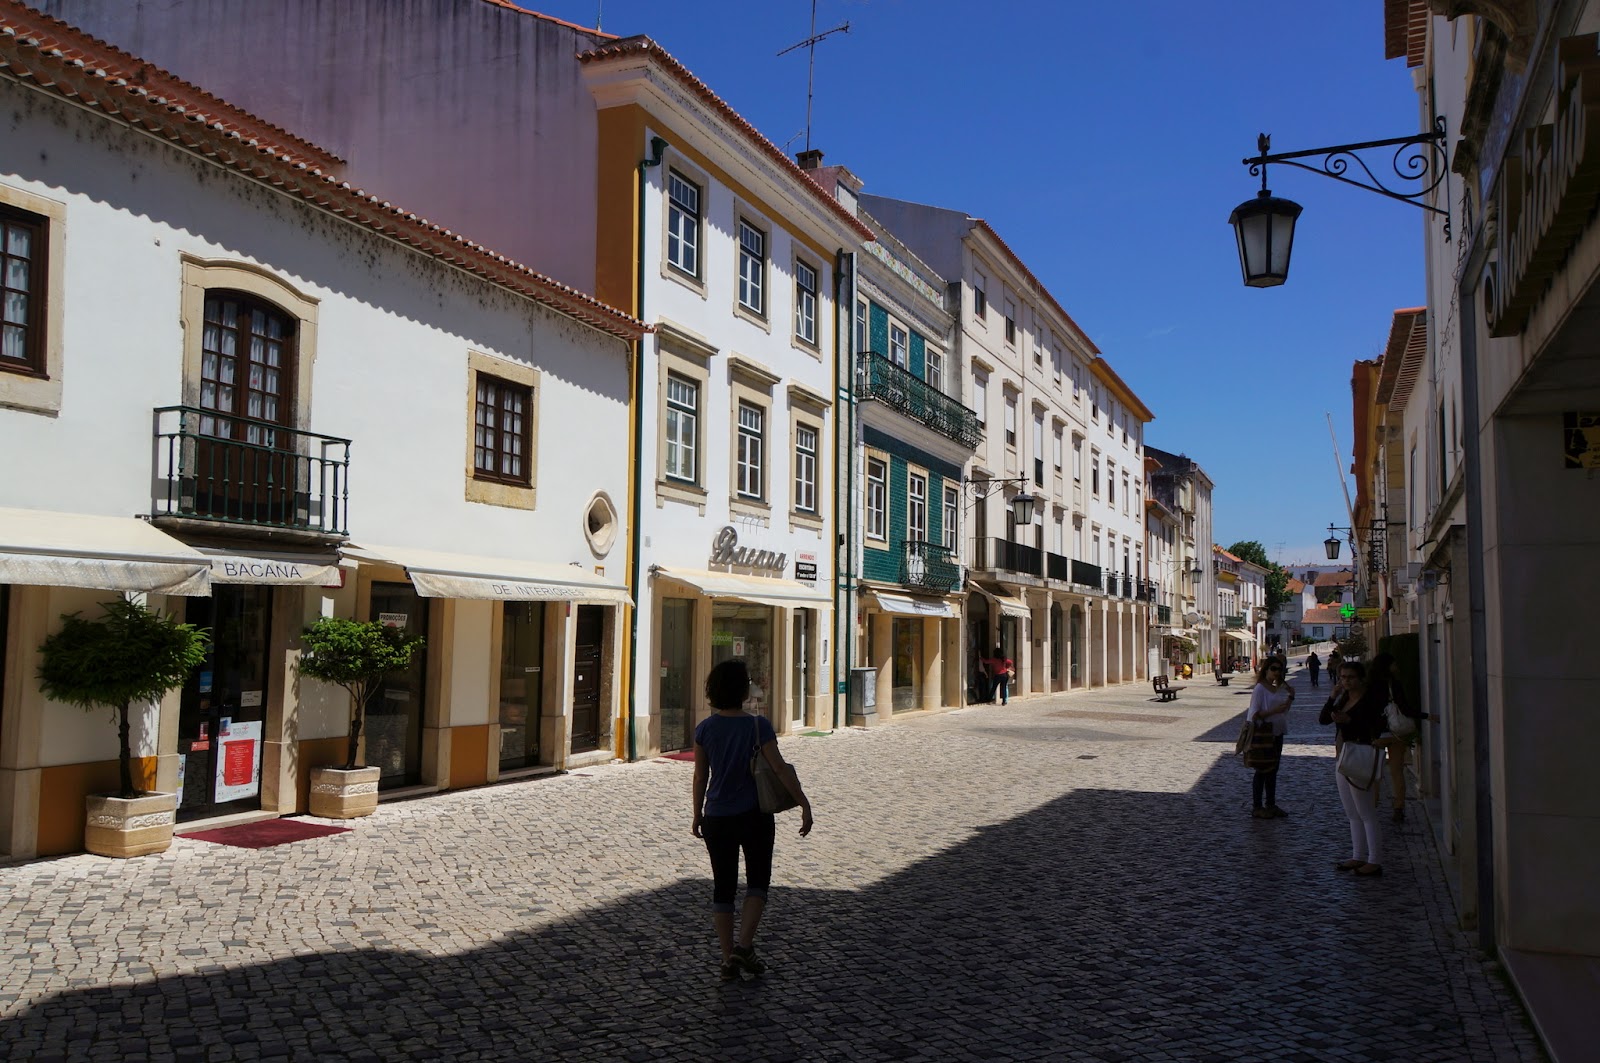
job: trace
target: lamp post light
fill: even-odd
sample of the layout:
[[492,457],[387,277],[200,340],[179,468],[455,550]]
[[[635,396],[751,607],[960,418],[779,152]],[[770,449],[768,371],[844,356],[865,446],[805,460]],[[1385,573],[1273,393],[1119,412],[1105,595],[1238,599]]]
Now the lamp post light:
[[968,489],[973,502],[981,501],[1009,484],[1024,485],[1022,489],[1009,502],[1015,525],[1021,526],[1032,525],[1038,500],[1036,496],[1029,494],[1026,489],[1027,478],[1014,478],[962,480],[963,487]]
[[1333,535],[1334,528],[1330,523],[1329,530],[1330,534],[1328,538],[1324,540],[1324,544],[1326,555],[1328,560],[1333,561],[1338,559],[1341,545],[1341,541]]
[[[1450,213],[1422,200],[1448,179],[1445,119],[1436,116],[1432,131],[1412,136],[1271,154],[1269,134],[1258,135],[1258,155],[1241,160],[1251,174],[1262,177],[1259,194],[1235,208],[1228,221],[1234,227],[1244,284],[1260,288],[1282,285],[1287,279],[1296,223],[1303,208],[1291,200],[1273,196],[1267,186],[1267,166],[1274,163],[1297,167],[1412,205],[1443,217],[1445,239],[1451,239]],[[1417,184],[1416,191],[1400,192],[1386,185],[1360,155],[1363,150],[1394,147],[1391,165],[1397,181]],[[1312,166],[1298,160],[1320,155],[1320,166]]]

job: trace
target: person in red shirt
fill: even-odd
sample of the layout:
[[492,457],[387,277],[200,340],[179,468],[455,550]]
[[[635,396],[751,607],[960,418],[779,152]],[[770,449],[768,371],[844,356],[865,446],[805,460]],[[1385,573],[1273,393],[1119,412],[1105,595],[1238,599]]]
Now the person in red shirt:
[[1009,684],[1014,674],[1014,662],[1005,656],[1002,646],[996,646],[992,657],[985,661],[993,683],[990,699],[991,703],[997,695],[1002,705],[1008,704]]

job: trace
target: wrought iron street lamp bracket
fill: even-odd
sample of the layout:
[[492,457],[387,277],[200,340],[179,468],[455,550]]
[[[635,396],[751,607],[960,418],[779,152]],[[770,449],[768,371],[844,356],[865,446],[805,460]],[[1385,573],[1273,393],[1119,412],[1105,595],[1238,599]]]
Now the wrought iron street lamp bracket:
[[1024,477],[1004,478],[962,479],[961,484],[968,497],[967,508],[1001,490],[1007,485],[1018,485],[1018,492],[1010,502],[1016,525],[1032,525],[1037,498],[1027,492],[1028,480]]
[[[1270,153],[1270,134],[1258,135],[1258,155],[1241,160],[1252,176],[1261,176],[1263,193],[1267,191],[1267,165],[1278,164],[1296,167],[1415,206],[1444,218],[1444,233],[1447,240],[1452,236],[1450,212],[1423,201],[1444,182],[1448,198],[1448,155],[1445,117],[1436,115],[1432,131],[1409,136],[1276,153]],[[1386,162],[1395,174],[1393,178],[1379,177],[1383,165],[1376,171],[1360,153],[1393,148],[1393,154]]]

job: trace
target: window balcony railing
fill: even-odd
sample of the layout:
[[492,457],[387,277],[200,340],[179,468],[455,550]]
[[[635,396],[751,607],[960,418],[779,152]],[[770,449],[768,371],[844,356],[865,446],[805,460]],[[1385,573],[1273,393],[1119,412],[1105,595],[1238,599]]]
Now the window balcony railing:
[[1172,608],[1168,605],[1156,605],[1157,623],[1165,625],[1171,623],[1172,615]]
[[348,474],[351,441],[188,406],[172,406],[155,409],[156,470],[153,515],[191,518],[244,525],[301,530],[336,536],[348,535]]
[[1048,578],[1065,582],[1071,582],[1071,560],[1065,556],[1053,553],[1046,553],[1046,574]]
[[904,543],[904,549],[900,583],[906,586],[949,592],[960,584],[960,567],[953,550],[940,545],[924,541],[909,540]]
[[1245,617],[1242,615],[1228,615],[1224,617],[1225,628],[1241,628],[1245,627]]
[[976,449],[983,441],[983,427],[976,413],[880,354],[868,353],[861,356],[861,375],[862,387],[865,394],[904,414],[970,449]]
[[977,540],[976,547],[975,567],[992,570],[1015,572],[1035,576],[1042,575],[1042,552],[1033,547],[999,538],[986,538]]
[[1071,565],[1072,583],[1099,589],[1103,587],[1102,576],[1102,569],[1098,566],[1077,560],[1072,560]]

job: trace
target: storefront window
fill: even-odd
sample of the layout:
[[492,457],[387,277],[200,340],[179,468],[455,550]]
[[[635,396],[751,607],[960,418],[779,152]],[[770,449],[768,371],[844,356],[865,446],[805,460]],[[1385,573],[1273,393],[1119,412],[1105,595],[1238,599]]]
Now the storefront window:
[[542,707],[544,628],[544,603],[506,602],[503,608],[500,688],[499,692],[500,764],[502,770],[536,765],[539,760]]
[[920,680],[920,635],[921,620],[913,618],[894,618],[893,626],[892,710],[897,712],[919,708]]
[[662,600],[660,635],[661,645],[660,680],[661,748],[665,752],[688,749],[692,744],[695,696],[691,681],[692,659],[693,601],[686,599],[666,598]]
[[739,659],[745,662],[751,677],[751,693],[745,709],[773,718],[772,702],[773,684],[772,607],[730,602],[718,602],[713,605],[711,662],[713,666],[726,660]]
[[[421,778],[421,759],[426,652],[415,654],[410,667],[385,678],[367,711],[365,731],[366,751],[365,764],[381,768],[380,788],[417,784]],[[372,587],[370,617],[387,625],[397,627],[407,635],[428,637],[428,603],[407,583],[374,583]]]

